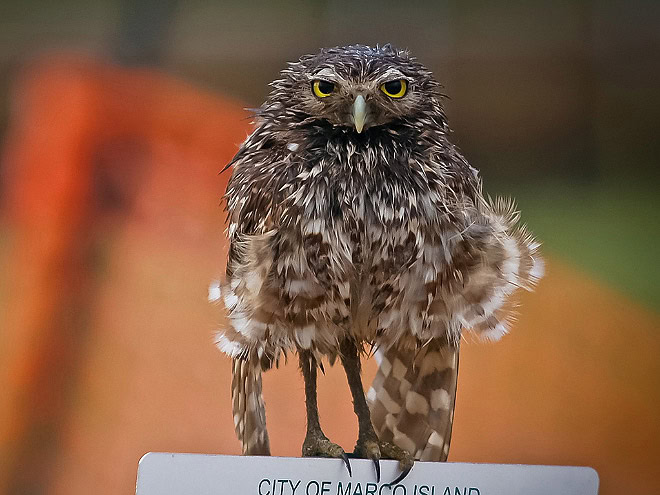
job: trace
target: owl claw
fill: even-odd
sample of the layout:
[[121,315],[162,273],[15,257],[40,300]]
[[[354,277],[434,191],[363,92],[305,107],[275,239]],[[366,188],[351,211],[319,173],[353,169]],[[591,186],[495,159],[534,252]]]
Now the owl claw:
[[344,452],[341,456],[342,460],[343,460],[349,474],[349,477],[352,477],[352,471],[348,455],[345,453]]
[[393,481],[385,485],[391,486],[400,483],[410,472],[414,464],[414,458],[410,453],[391,443],[368,439],[368,440],[359,439],[354,452],[351,457],[371,459],[374,464],[377,482],[380,482],[381,475],[380,462],[380,458],[398,460],[401,471],[400,475]]
[[395,485],[403,481],[410,472],[414,464],[414,458],[410,453],[403,449],[402,449],[395,445],[387,442],[381,442],[380,447],[383,458],[386,458],[398,460],[401,472],[397,478],[388,484],[390,486]]
[[408,466],[410,467],[405,468],[396,479],[386,485],[391,486],[398,484],[405,479],[412,469],[412,466]]
[[379,483],[380,481],[380,476],[381,476],[379,459],[375,458],[373,460],[372,458],[375,467],[376,475],[376,482]]

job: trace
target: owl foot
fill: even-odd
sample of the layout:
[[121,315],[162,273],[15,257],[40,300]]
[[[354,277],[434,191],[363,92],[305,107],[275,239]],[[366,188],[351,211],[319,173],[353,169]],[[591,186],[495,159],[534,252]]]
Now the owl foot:
[[380,445],[381,453],[384,458],[398,460],[401,472],[397,478],[388,484],[391,485],[395,485],[403,481],[410,472],[414,464],[414,458],[410,453],[403,449],[402,449],[395,445],[387,442],[382,442]]
[[308,433],[303,443],[302,452],[303,457],[316,457],[339,458],[343,460],[349,474],[349,476],[352,476],[352,471],[348,457],[342,447],[332,442],[321,432],[317,433]]
[[380,466],[379,462],[380,458],[398,460],[401,471],[400,475],[387,485],[394,485],[399,483],[408,475],[412,468],[414,463],[414,459],[412,455],[406,451],[388,442],[382,442],[372,439],[359,439],[356,445],[354,453],[356,457],[371,459],[374,463],[376,474],[377,482],[380,482]]

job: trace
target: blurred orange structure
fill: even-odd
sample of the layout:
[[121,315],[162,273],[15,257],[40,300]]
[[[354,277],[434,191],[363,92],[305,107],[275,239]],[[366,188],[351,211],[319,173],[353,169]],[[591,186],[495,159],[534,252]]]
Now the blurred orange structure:
[[[148,450],[238,453],[228,399],[229,363],[212,345],[212,332],[223,316],[206,302],[205,289],[211,279],[221,274],[225,251],[220,200],[228,175],[217,175],[249,131],[247,116],[237,105],[152,71],[123,69],[86,61],[61,59],[28,67],[17,84],[14,117],[3,156],[6,175],[5,221],[11,233],[11,247],[7,261],[7,316],[0,342],[0,492],[5,493],[103,494],[132,492],[138,458]],[[453,445],[449,460],[592,465],[602,474],[602,493],[657,493],[660,489],[657,468],[660,458],[659,326],[658,318],[557,263],[551,262],[548,276],[535,294],[524,296],[521,318],[512,335],[496,346],[463,345]],[[294,363],[266,375],[264,384],[274,454],[298,455],[302,441],[304,415],[302,390]],[[320,385],[320,411],[327,434],[349,449],[356,433],[348,391],[340,371],[330,369]],[[372,363],[365,370],[365,382],[375,373]],[[635,355],[638,359],[619,361],[620,353]]]
[[[223,163],[230,158],[247,133],[246,115],[235,106],[149,71],[126,71],[85,61],[57,60],[27,68],[16,88],[17,112],[3,157],[9,186],[6,200],[8,224],[14,236],[7,280],[11,286],[1,362],[3,397],[0,407],[0,468],[9,493],[23,492],[26,486],[45,486],[46,481],[38,479],[47,472],[68,408],[86,342],[86,319],[94,290],[95,268],[90,256],[97,223],[107,211],[103,196],[120,195],[119,202],[129,203],[148,180],[168,166],[180,167],[199,182],[210,170],[213,179]],[[207,196],[220,196],[224,183],[207,181]],[[171,151],[186,159],[173,164]]]

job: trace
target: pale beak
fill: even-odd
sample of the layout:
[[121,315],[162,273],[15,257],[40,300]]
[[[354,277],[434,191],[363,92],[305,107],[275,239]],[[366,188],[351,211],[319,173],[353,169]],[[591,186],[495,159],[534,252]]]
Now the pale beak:
[[356,131],[359,133],[361,133],[364,127],[365,122],[367,114],[367,107],[365,98],[361,95],[358,95],[355,100],[353,106],[353,119]]

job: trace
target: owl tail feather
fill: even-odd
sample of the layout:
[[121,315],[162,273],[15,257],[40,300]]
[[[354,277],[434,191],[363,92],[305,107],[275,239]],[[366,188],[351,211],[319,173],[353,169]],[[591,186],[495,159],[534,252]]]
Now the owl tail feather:
[[231,389],[234,423],[237,435],[242,444],[243,455],[270,455],[270,449],[265,417],[265,406],[262,393],[262,365],[255,353],[249,355],[245,358],[233,358]]
[[372,421],[381,441],[390,442],[411,453],[417,460],[428,461],[446,461],[448,454],[452,428],[457,379],[459,346],[433,340],[417,351],[391,348],[385,352],[376,354],[380,364],[378,372],[368,393]]

